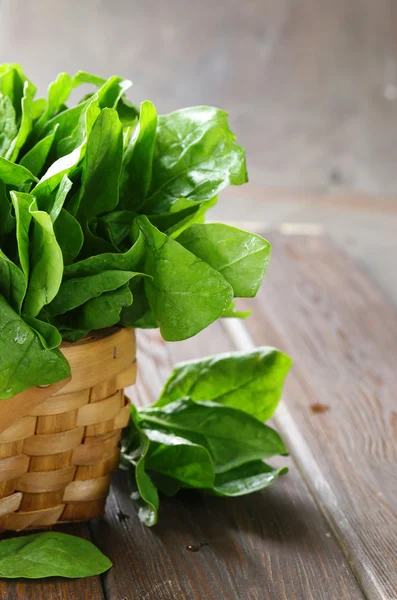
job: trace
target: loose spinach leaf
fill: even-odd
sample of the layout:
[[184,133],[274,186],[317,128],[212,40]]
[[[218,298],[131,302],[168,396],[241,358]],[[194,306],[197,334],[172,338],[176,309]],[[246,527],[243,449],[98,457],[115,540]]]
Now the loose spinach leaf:
[[50,531],[52,532],[37,533],[22,537],[7,539],[0,541],[0,578],[22,578],[35,579],[55,576],[73,578],[79,578],[98,575],[108,570],[112,565],[109,559],[102,554],[91,542],[71,535]]
[[145,280],[145,290],[152,310],[159,325],[163,338],[168,341],[182,340],[193,336],[221,316],[232,300],[233,292],[231,287],[221,275],[207,264],[190,253],[178,243],[159,231],[150,223],[146,217],[137,217],[136,222],[144,236],[146,244],[145,272],[153,278]]
[[213,461],[215,473],[221,473],[255,460],[267,458],[278,454],[285,455],[287,451],[278,433],[248,414],[240,410],[212,402],[200,402],[187,398],[170,403],[163,407],[154,407],[144,408],[139,411],[142,429],[151,429],[155,428],[165,431],[170,431],[176,435],[186,438],[192,442],[205,447],[209,452]]
[[183,197],[199,202],[212,198],[228,185],[239,185],[248,181],[245,163],[245,151],[235,144],[235,136],[229,129],[226,112],[210,107],[202,106],[181,110],[159,117],[152,171],[151,185],[144,205],[146,214],[168,212],[174,203]]
[[120,207],[136,211],[143,205],[149,188],[151,179],[154,148],[156,136],[157,122],[157,113],[153,103],[146,101],[141,104],[140,117],[139,122],[124,153],[123,160],[123,166],[120,190]]
[[31,387],[42,385],[48,385],[64,379],[70,375],[69,365],[65,357],[57,350],[48,350],[43,347],[39,338],[23,319],[12,309],[3,296],[0,296],[0,399],[7,399]]
[[235,297],[251,297],[255,296],[262,282],[270,257],[271,248],[269,243],[260,236],[243,231],[227,225],[215,223],[207,224],[194,224],[187,228],[178,238],[178,242],[194,254],[209,264],[220,273],[233,286]]
[[273,483],[280,476],[289,472],[286,467],[275,469],[261,461],[254,461],[241,466],[226,472],[217,474],[215,478],[214,486],[209,491],[218,496],[236,497],[252,493],[264,489]]
[[248,352],[238,352],[209,356],[202,359],[184,362],[175,366],[172,374],[166,383],[160,396],[154,406],[162,407],[188,395],[192,400],[205,401],[212,401],[244,411],[261,421],[269,419],[273,414],[279,402],[285,378],[291,366],[291,359],[285,354],[275,348],[267,347],[260,347]]
[[133,492],[131,497],[139,502],[140,506],[139,511],[139,519],[146,525],[150,527],[157,523],[159,503],[159,498],[157,490],[153,482],[146,471],[145,460],[150,446],[149,437],[136,424],[136,409],[131,405],[132,419],[131,417],[130,426],[123,442],[123,462],[126,467],[132,465],[133,469],[129,471],[129,478],[131,487]]

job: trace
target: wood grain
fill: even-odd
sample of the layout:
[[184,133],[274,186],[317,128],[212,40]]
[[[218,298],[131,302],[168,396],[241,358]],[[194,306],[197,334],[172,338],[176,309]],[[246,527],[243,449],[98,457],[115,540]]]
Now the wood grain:
[[[265,492],[238,499],[224,499],[205,497],[198,493],[186,492],[172,499],[162,498],[159,524],[150,530],[141,525],[129,495],[124,473],[116,474],[104,520],[92,523],[91,528],[94,539],[112,558],[115,567],[105,576],[104,583],[108,599],[117,598],[163,600],[196,600],[221,598],[227,600],[310,600],[359,599],[363,597],[335,539],[292,462],[285,459],[291,467],[290,475]],[[232,343],[218,323],[192,340],[176,344],[165,344],[156,332],[139,332],[138,383],[128,391],[136,403],[148,403],[155,399],[174,361],[206,354],[210,348],[212,352],[230,349]],[[186,546],[204,543],[199,552],[191,553]]]
[[[397,436],[396,387],[397,325],[396,312],[362,274],[350,259],[325,239],[295,236],[287,237],[275,234],[270,236],[273,246],[273,259],[265,285],[253,305],[254,315],[245,323],[255,344],[275,345],[290,353],[295,361],[292,375],[288,378],[284,402],[277,414],[276,421],[305,479],[328,518],[368,598],[375,600],[391,600],[397,598]],[[230,323],[226,325],[237,346],[246,347],[250,343],[241,326]],[[327,407],[321,414],[310,409],[315,403]]]

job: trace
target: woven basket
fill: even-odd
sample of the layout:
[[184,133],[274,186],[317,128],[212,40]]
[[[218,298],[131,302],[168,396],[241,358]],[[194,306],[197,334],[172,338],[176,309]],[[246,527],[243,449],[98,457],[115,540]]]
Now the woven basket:
[[84,521],[103,514],[112,472],[118,466],[120,434],[129,421],[129,407],[124,395],[124,387],[134,384],[136,375],[136,351],[134,331],[129,329],[114,329],[97,336],[87,338],[75,344],[62,344],[61,349],[71,365],[71,378],[47,387],[33,388],[0,403],[0,531],[45,528],[60,522]]

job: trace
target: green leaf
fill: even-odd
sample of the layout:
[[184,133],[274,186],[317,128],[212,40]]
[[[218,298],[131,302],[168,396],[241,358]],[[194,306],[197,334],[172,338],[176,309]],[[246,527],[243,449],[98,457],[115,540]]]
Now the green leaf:
[[11,192],[11,199],[14,207],[16,222],[16,234],[19,260],[24,274],[27,280],[29,276],[29,231],[32,218],[30,207],[34,200],[30,194],[19,192]]
[[50,531],[52,532],[37,533],[22,537],[7,539],[0,541],[0,578],[22,578],[35,579],[54,576],[72,578],[79,578],[98,575],[108,570],[112,565],[109,559],[102,554],[91,542],[68,534]]
[[214,470],[210,454],[205,447],[195,444],[184,438],[171,433],[148,429],[145,428],[144,432],[147,436],[150,442],[149,450],[146,457],[145,466],[148,471],[154,471],[173,478],[177,480],[184,485],[190,487],[205,488],[213,486],[215,477]]
[[13,308],[16,312],[20,314],[23,300],[25,296],[27,287],[27,282],[25,276],[19,267],[16,265],[0,250],[0,293]]
[[142,274],[128,271],[109,270],[92,276],[72,278],[63,282],[56,297],[47,307],[45,311],[46,316],[51,319],[55,316],[63,314],[74,309],[99,296],[105,292],[111,291],[119,288],[125,284],[132,278]]
[[115,110],[104,108],[100,114],[94,125],[90,135],[88,141],[82,176],[82,187],[77,214],[77,218],[84,228],[85,224],[94,217],[102,213],[113,210],[118,205],[119,191],[119,182],[123,150],[122,127]]
[[229,128],[226,113],[218,109],[204,106],[182,109],[159,118],[154,155],[151,186],[145,204],[145,213],[166,213],[181,197],[199,202],[212,198],[229,185],[239,185],[248,181],[245,163],[245,151],[235,144],[235,137]]
[[18,129],[17,127],[15,110],[12,103],[11,99],[7,96],[0,94],[0,156],[6,156],[13,140],[17,134]]
[[21,317],[12,309],[4,298],[0,295],[0,399],[7,399],[31,387],[42,385],[48,385],[64,379],[70,375],[69,365],[65,357],[57,350],[46,350],[42,345],[39,338]]
[[140,505],[139,514],[139,518],[146,526],[151,527],[157,523],[159,503],[159,498],[157,490],[146,470],[145,460],[150,446],[149,437],[136,425],[136,410],[134,406],[131,406],[131,419],[127,434],[123,442],[123,450],[122,454],[124,464],[134,467],[130,470],[129,477],[130,483],[133,490],[132,498],[138,500]]
[[152,310],[160,327],[163,338],[168,341],[182,340],[193,336],[221,316],[231,302],[233,295],[233,291],[231,287],[221,275],[207,264],[190,253],[178,243],[159,231],[150,223],[146,217],[138,217],[135,221],[145,237],[146,247],[145,272],[153,278],[145,281],[145,289]]
[[38,319],[25,314],[23,314],[23,318],[26,323],[36,332],[43,346],[48,350],[52,350],[58,347],[62,343],[62,338],[56,327],[47,322]]
[[60,73],[55,81],[50,84],[48,90],[48,96],[47,105],[45,110],[39,119],[36,125],[36,129],[39,133],[42,131],[46,122],[58,113],[67,100],[73,88],[73,78],[67,73]]
[[54,130],[48,135],[36,143],[25,155],[21,160],[20,164],[31,172],[34,176],[38,177],[45,165],[48,156],[54,141],[57,129],[56,125]]
[[140,424],[143,429],[158,429],[171,432],[175,435],[183,437],[194,443],[205,447],[209,452],[213,461],[215,473],[221,473],[255,460],[264,459],[279,454],[286,454],[287,451],[278,433],[243,411],[216,403],[194,401],[189,398],[185,398],[171,403],[163,407],[154,407],[144,408],[139,411]]
[[21,115],[21,103],[23,95],[24,77],[21,72],[19,65],[9,65],[9,67],[0,77],[0,92],[11,100],[15,113],[17,122],[19,122]]
[[264,489],[273,483],[280,476],[289,472],[286,467],[275,469],[261,461],[256,461],[248,463],[226,472],[217,474],[215,478],[214,486],[212,491],[218,496],[235,497],[249,494]]
[[[158,325],[156,319],[149,305],[145,292],[144,280],[141,280],[136,283],[132,289],[133,297],[133,302],[131,306],[123,308],[120,317],[120,322],[121,326],[148,329],[158,328]],[[135,284],[135,280],[131,280],[130,285]]]
[[[78,131],[80,138],[80,143],[70,153],[63,156],[54,162],[40,180],[32,192],[36,197],[39,208],[41,207],[41,203],[55,190],[60,183],[64,175],[71,175],[75,171],[77,166],[84,157],[86,149],[87,141],[88,137],[99,114],[98,100],[95,94],[88,104],[82,116],[83,117],[78,126]],[[0,179],[1,177],[1,162],[0,164]]]
[[97,297],[92,299],[73,311],[65,315],[63,321],[77,330],[84,330],[89,331],[102,329],[116,325],[119,321],[122,308],[130,306],[133,300],[133,297],[127,284],[117,289],[104,293]]
[[18,131],[10,146],[5,157],[13,162],[15,162],[31,131],[33,122],[32,119],[32,109],[33,99],[36,89],[30,81],[25,81],[23,89],[23,96],[21,102],[21,106],[22,116]]
[[212,223],[208,224],[194,224],[187,228],[178,238],[178,242],[194,254],[209,264],[220,273],[233,286],[235,297],[254,297],[262,282],[270,257],[271,249],[270,244],[259,235],[249,233],[224,224]]
[[171,402],[189,396],[192,400],[203,401],[212,401],[244,411],[261,421],[269,419],[273,414],[279,402],[285,378],[291,366],[291,359],[285,354],[278,350],[268,347],[260,347],[248,352],[239,352],[215,355],[196,360],[181,363],[176,365],[171,376],[166,383],[160,397],[155,406],[165,406]]
[[8,198],[5,184],[0,180],[0,236],[6,234],[11,233],[15,228],[16,223],[15,218],[12,214],[12,205]]
[[17,188],[21,186],[26,182],[34,182],[38,180],[29,170],[22,166],[13,163],[3,157],[0,157],[0,178],[5,184],[17,187]]
[[144,255],[144,238],[140,231],[136,241],[126,253],[104,253],[99,255],[93,256],[65,267],[64,274],[65,280],[77,277],[82,277],[99,274],[109,270],[122,271],[134,271],[142,260]]
[[65,202],[67,196],[69,192],[72,187],[72,183],[68,177],[64,175],[58,188],[55,197],[54,201],[51,206],[50,212],[50,216],[53,223],[56,221],[62,209]]
[[137,215],[131,211],[114,211],[102,216],[99,220],[105,229],[108,238],[115,247],[120,247],[123,243],[125,244],[131,234],[133,222]]
[[69,265],[78,255],[82,247],[84,238],[81,227],[77,220],[68,212],[62,208],[54,224],[54,230],[57,241],[62,252],[63,260],[64,265]]
[[123,157],[123,166],[120,189],[120,207],[133,210],[138,210],[144,203],[150,185],[152,170],[152,165],[157,126],[157,113],[153,104],[148,101],[144,101],[141,105],[139,122],[131,138]]
[[44,306],[48,304],[55,298],[61,285],[63,269],[63,262],[62,251],[56,239],[50,215],[43,211],[35,210],[33,203],[30,208],[30,212],[34,220],[34,225],[31,255],[31,269],[27,293],[24,304],[24,311],[28,316],[36,317]]

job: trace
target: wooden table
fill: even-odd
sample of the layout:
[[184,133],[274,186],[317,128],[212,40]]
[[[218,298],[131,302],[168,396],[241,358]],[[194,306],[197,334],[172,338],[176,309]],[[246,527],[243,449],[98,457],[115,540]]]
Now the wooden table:
[[[237,499],[205,498],[196,492],[185,492],[173,499],[162,498],[159,525],[149,530],[140,524],[122,473],[116,474],[105,517],[95,523],[67,528],[69,532],[90,538],[114,561],[114,566],[105,577],[71,581],[56,579],[40,582],[0,582],[0,599],[53,600],[57,599],[128,600],[393,600],[397,599],[397,335],[396,312],[358,269],[351,259],[322,237],[273,235],[268,236],[273,244],[273,259],[264,286],[256,300],[241,303],[254,309],[252,317],[245,322],[230,320],[219,322],[192,340],[176,344],[165,344],[157,332],[139,332],[139,383],[130,393],[136,403],[153,402],[175,361],[233,349],[248,349],[255,345],[274,345],[292,354],[294,366],[274,422],[291,450],[290,473],[264,492]],[[199,552],[192,553],[187,546],[203,544]]]

